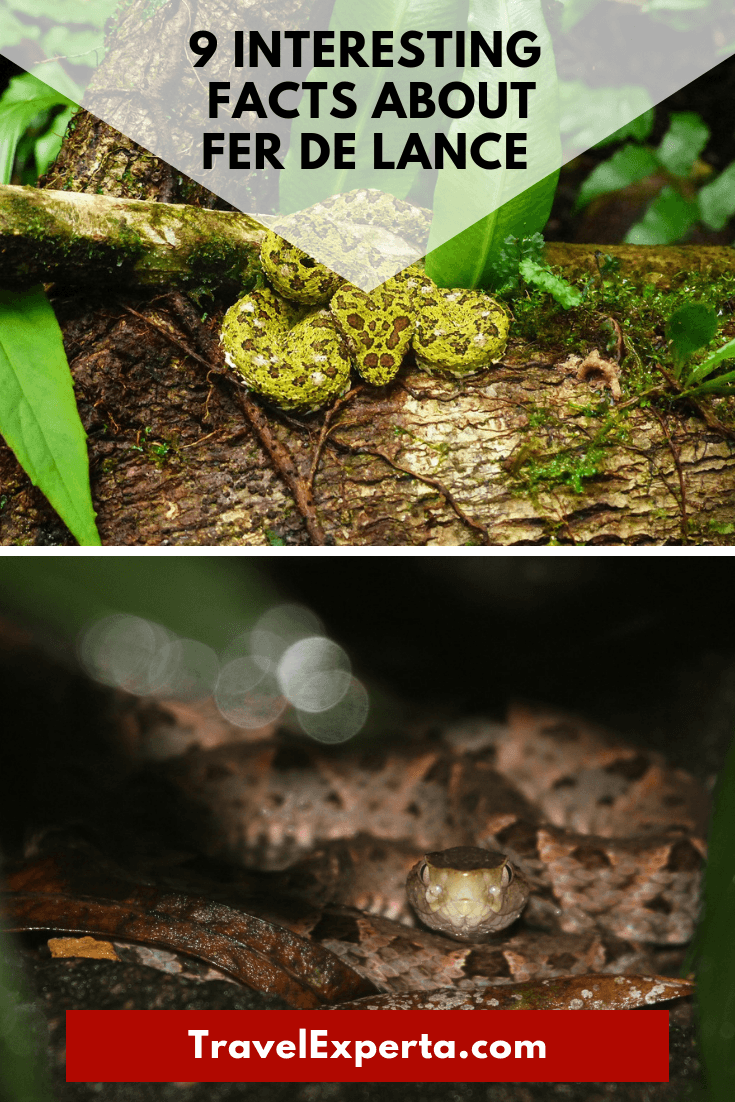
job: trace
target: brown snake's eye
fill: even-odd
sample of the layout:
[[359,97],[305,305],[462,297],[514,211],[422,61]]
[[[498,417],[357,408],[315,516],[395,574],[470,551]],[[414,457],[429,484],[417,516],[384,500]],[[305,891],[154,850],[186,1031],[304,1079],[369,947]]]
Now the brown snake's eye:
[[501,887],[505,888],[512,882],[513,876],[513,869],[509,864],[505,864],[502,869],[501,876]]
[[419,877],[424,885],[428,886],[430,882],[430,874],[428,866],[424,861],[418,871]]

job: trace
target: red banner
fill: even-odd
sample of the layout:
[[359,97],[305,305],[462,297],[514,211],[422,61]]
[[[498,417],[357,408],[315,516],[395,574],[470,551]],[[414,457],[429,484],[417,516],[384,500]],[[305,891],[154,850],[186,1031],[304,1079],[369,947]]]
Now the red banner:
[[515,1081],[538,1082],[668,1082],[668,1010],[490,1011],[228,1011],[75,1011],[67,1011],[67,1082],[214,1082],[219,1081],[272,1082],[424,1082]]

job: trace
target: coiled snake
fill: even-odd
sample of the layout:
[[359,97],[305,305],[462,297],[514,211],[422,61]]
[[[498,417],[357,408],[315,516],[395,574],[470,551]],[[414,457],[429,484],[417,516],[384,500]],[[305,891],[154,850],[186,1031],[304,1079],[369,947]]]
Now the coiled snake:
[[[470,997],[490,986],[532,979],[599,973],[674,973],[696,922],[707,812],[707,793],[690,775],[668,766],[661,755],[629,746],[584,722],[525,707],[513,707],[504,726],[479,719],[383,749],[364,751],[279,738],[191,751],[167,770],[188,797],[209,810],[209,828],[199,840],[211,857],[234,860],[270,886],[261,895],[262,916],[324,945],[383,992],[399,993],[451,988]],[[422,920],[419,925],[406,899],[406,876],[409,898]]]

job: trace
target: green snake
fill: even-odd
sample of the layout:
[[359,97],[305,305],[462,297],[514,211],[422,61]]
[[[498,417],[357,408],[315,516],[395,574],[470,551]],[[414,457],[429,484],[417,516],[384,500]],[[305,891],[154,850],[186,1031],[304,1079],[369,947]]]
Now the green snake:
[[477,372],[500,359],[506,347],[509,325],[508,314],[493,298],[479,291],[438,288],[417,265],[411,265],[369,293],[354,286],[270,229],[261,247],[261,264],[271,286],[249,292],[226,312],[221,331],[225,359],[238,381],[270,403],[284,409],[306,414],[329,404],[349,390],[353,368],[370,386],[384,387],[394,379],[409,349],[413,349],[417,365],[423,370],[463,377]]

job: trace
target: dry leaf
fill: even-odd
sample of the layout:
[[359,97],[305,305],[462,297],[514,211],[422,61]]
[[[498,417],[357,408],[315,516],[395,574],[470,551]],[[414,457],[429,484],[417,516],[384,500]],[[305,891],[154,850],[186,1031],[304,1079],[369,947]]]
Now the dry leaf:
[[80,938],[52,938],[47,941],[53,958],[74,957],[83,957],[97,959],[109,959],[116,960],[120,959],[111,943],[107,941],[99,941],[91,937],[87,936]]
[[636,1009],[692,994],[694,986],[692,981],[659,976],[587,974],[516,984],[494,986],[483,993],[460,992],[455,988],[436,990],[428,994],[420,992],[371,996],[324,1009],[414,1009],[444,1010],[451,1009],[562,1009]]

